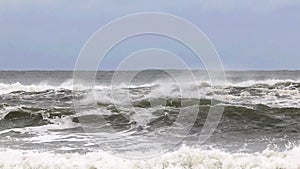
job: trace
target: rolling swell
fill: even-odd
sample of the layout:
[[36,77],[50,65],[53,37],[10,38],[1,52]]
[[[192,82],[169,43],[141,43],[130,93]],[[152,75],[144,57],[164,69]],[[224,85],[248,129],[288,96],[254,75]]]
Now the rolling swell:
[[[98,103],[98,108],[100,108],[96,114],[89,116],[81,116],[87,119],[91,119],[96,118],[93,116],[102,116],[110,124],[122,130],[122,126],[127,128],[137,123],[131,118],[134,114],[143,112],[143,109],[149,109],[154,107],[158,107],[150,113],[153,115],[146,125],[155,128],[173,125],[172,124],[176,119],[181,108],[197,105],[199,106],[199,110],[198,117],[193,128],[200,128],[204,123],[211,105],[211,100],[205,99],[187,99],[171,98],[167,99],[163,98],[157,98],[155,99],[146,99],[133,102],[133,108],[138,108],[138,112],[133,112],[136,110],[126,110],[122,107],[109,104],[104,104]],[[221,130],[238,130],[247,129],[247,131],[255,131],[259,129],[267,130],[271,130],[275,132],[296,132],[300,130],[300,108],[277,108],[264,105],[252,105],[249,107],[246,105],[232,105],[221,102],[216,102],[219,104],[223,104],[225,107],[220,125]],[[42,121],[40,125],[49,124],[44,121],[69,116],[73,117],[73,122],[80,122],[80,118],[72,107],[47,107],[21,106],[14,110],[6,111],[6,114],[2,120],[2,124],[6,121],[13,121],[17,124],[23,120],[33,120],[32,125],[28,124],[24,126],[33,126],[38,124],[34,119],[38,118]],[[109,114],[102,114],[100,110],[112,112]],[[0,104],[2,110],[9,105],[5,104]],[[22,124],[20,127],[24,127]]]
[[13,128],[21,128],[28,127],[45,125],[51,123],[47,120],[43,119],[42,115],[40,114],[35,114],[22,111],[11,111],[3,118],[5,119],[0,120],[0,130],[8,129]]
[[[159,98],[156,100],[143,100],[134,102],[133,104],[137,109],[129,110],[122,107],[118,107],[108,104],[98,104],[98,108],[100,108],[95,114],[78,116],[72,108],[49,108],[47,109],[35,107],[22,107],[18,110],[37,114],[41,114],[49,120],[68,116],[72,117],[73,122],[78,123],[83,122],[83,118],[85,119],[85,123],[91,122],[98,123],[94,120],[98,118],[103,118],[112,126],[119,131],[126,130],[133,128],[137,130],[146,129],[150,129],[160,128],[172,125],[175,121],[179,113],[181,107],[181,102],[184,102],[186,107],[197,105],[199,106],[199,111],[192,133],[198,132],[204,124],[208,112],[211,106],[211,100],[199,99],[169,99]],[[235,131],[256,132],[261,131],[293,133],[297,133],[300,129],[300,108],[274,108],[264,105],[256,105],[251,107],[235,105],[230,105],[220,102],[218,104],[224,104],[225,107],[221,121],[218,128],[224,132]],[[147,123],[142,125],[137,123],[133,116],[139,113],[143,113],[143,110],[151,109],[153,105],[150,104],[154,102],[157,109],[148,112],[152,114],[152,118],[148,119]],[[100,110],[112,112],[109,114],[102,114]]]
[[29,127],[40,126],[50,124],[52,124],[51,119],[62,118],[60,117],[72,114],[73,114],[73,111],[71,110],[52,108],[54,109],[46,109],[35,107],[22,107],[15,109],[7,111],[5,112],[7,112],[3,118],[4,119],[0,119],[0,130],[2,130],[14,128],[20,128]]

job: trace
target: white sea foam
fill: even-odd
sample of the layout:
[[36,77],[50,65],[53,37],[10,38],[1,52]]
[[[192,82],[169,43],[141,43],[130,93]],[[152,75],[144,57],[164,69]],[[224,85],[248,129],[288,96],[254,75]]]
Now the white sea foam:
[[255,153],[251,154],[243,153],[229,153],[218,150],[200,150],[200,149],[184,147],[177,151],[168,153],[156,158],[143,160],[137,160],[123,159],[104,152],[92,152],[85,154],[58,154],[47,152],[37,152],[13,150],[5,150],[0,151],[0,168],[7,169],[17,169],[21,168],[28,169],[36,168],[51,169],[71,169],[75,168],[86,169],[146,169],[227,169],[273,169],[277,168],[286,169],[300,169],[300,159],[299,161],[300,147],[284,152],[279,152],[267,150],[261,153]]

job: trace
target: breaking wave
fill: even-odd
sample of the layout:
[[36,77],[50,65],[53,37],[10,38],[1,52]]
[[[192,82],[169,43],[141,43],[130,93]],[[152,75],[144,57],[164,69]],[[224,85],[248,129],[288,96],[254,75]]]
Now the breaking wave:
[[[31,92],[47,90],[52,89],[56,90],[63,89],[69,89],[69,90],[73,89],[73,81],[74,80],[70,79],[58,85],[51,85],[46,83],[48,82],[43,82],[36,84],[25,85],[21,83],[18,82],[9,84],[7,83],[0,83],[0,94],[7,93],[15,91],[24,91]],[[225,86],[222,87],[228,87],[232,86],[237,87],[252,87],[267,86],[271,87],[273,86],[275,87],[281,85],[287,86],[294,85],[294,86],[299,88],[300,82],[300,80],[285,79],[269,79],[265,80],[249,80],[237,82],[227,81]],[[121,84],[118,86],[115,87],[117,88],[134,88],[149,87],[153,87],[158,85],[161,86],[168,85],[167,81],[162,80],[158,80],[150,84],[132,85],[128,86],[128,85]],[[198,81],[197,84],[199,86],[207,86],[205,87],[211,86],[209,81]],[[110,88],[112,87],[108,84],[109,85],[98,85],[94,86],[96,90],[97,89],[101,89]],[[75,86],[80,90],[92,89],[85,86],[83,85],[79,86]],[[189,84],[194,84],[192,83],[187,82],[187,86]],[[190,87],[195,87],[191,85]],[[219,86],[217,85],[212,85],[215,86]]]

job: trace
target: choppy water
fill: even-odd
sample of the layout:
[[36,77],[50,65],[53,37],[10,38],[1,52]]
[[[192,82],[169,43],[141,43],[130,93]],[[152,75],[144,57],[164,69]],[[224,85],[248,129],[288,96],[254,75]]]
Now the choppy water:
[[[179,94],[181,90],[172,77],[161,71],[143,71],[136,76],[129,87],[123,84],[113,86],[113,92],[115,96],[128,94],[130,103],[118,99],[112,96],[112,88],[110,84],[113,72],[98,72],[94,91],[90,87],[82,85],[74,90],[72,84],[72,72],[29,72],[1,71],[0,76],[0,168],[42,168],[107,168],[168,168],[296,168],[300,168],[299,152],[300,124],[300,71],[248,72],[226,72],[227,81],[225,86],[211,85],[208,76],[202,71],[194,72],[197,76],[197,84],[186,81],[184,87],[188,94],[183,97]],[[204,144],[198,145],[199,134],[205,123],[212,101],[225,107],[221,121],[211,137]],[[105,152],[103,150],[121,153],[135,152],[134,157],[138,157],[137,153],[154,152],[163,153],[168,150],[163,156],[141,161],[123,160]],[[172,71],[176,78],[185,79],[185,71]],[[176,121],[181,111],[185,112],[181,124]],[[191,127],[187,134],[179,132],[186,128]],[[114,160],[120,161],[118,165],[110,162]],[[192,95],[197,89],[199,97]],[[174,148],[174,140],[180,140]],[[198,114],[191,113],[196,107]]]

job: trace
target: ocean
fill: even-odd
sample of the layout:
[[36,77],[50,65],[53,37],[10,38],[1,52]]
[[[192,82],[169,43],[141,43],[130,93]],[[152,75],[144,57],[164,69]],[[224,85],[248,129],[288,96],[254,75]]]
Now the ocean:
[[[226,71],[226,85],[211,84],[208,74],[204,71],[193,71],[197,83],[190,82],[186,77],[186,71],[178,70],[170,70],[172,76],[164,71],[154,70],[139,71],[128,86],[120,81],[111,85],[115,72],[109,71],[98,71],[93,86],[83,85],[73,85],[73,71],[0,71],[0,168],[8,169],[13,168],[47,168],[110,169],[211,169],[217,168],[232,169],[254,168],[259,169],[300,169],[300,71]],[[205,128],[211,108],[222,107],[220,119],[211,119],[217,124],[207,139],[202,140],[201,131]],[[176,79],[181,79],[185,84],[178,85]],[[125,77],[130,71],[120,72]]]

